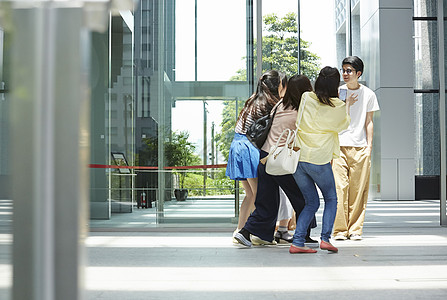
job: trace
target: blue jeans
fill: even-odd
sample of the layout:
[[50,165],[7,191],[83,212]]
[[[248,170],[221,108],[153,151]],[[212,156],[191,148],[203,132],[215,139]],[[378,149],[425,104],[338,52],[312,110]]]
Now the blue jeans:
[[320,201],[318,193],[315,184],[319,187],[323,195],[325,205],[323,214],[323,218],[321,234],[321,240],[328,242],[330,238],[332,231],[337,209],[337,197],[335,183],[331,165],[330,163],[323,165],[319,165],[303,162],[299,162],[296,172],[293,176],[297,183],[305,199],[305,206],[297,220],[297,227],[293,239],[293,245],[303,247],[308,227],[319,207]]

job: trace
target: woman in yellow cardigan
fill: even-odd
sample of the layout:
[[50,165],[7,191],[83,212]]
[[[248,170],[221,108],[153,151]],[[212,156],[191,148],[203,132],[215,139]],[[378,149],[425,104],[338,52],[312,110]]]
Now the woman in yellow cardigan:
[[[325,67],[320,72],[315,84],[315,92],[307,92],[303,94],[299,110],[297,123],[299,123],[297,133],[296,144],[301,150],[299,162],[294,177],[305,199],[305,206],[297,220],[297,226],[289,253],[314,253],[318,251],[304,246],[305,238],[310,222],[319,208],[320,200],[315,184],[319,187],[323,195],[325,204],[322,225],[320,249],[338,252],[337,248],[331,245],[329,241],[331,235],[337,208],[337,197],[333,173],[332,174],[331,160],[339,156],[340,151],[338,133],[348,127],[350,123],[349,108],[357,101],[356,96],[351,96],[344,102],[338,98],[338,88],[340,80],[340,74],[336,68]],[[301,114],[302,118],[298,120]]]

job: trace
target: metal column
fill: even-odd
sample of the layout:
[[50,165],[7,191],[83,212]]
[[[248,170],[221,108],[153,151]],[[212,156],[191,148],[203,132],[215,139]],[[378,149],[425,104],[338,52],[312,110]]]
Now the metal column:
[[88,169],[89,157],[89,111],[87,58],[81,49],[89,48],[89,35],[81,34],[84,16],[82,7],[54,7],[52,1],[32,7],[18,8],[11,11],[14,36],[12,47],[12,70],[11,87],[12,95],[11,118],[12,174],[14,209],[13,220],[13,273],[13,299],[82,299],[84,248],[84,239],[87,234]]
[[438,0],[437,3],[438,7],[437,11],[438,13],[437,17],[438,23],[438,47],[439,75],[439,108],[440,130],[440,146],[441,150],[440,159],[441,163],[440,170],[440,224],[443,226],[447,226],[446,204],[446,163],[447,165],[446,156],[446,107],[445,100],[446,102],[445,89],[446,89],[445,82],[445,65],[444,38],[445,40],[444,31],[444,5],[443,0]]
[[346,0],[345,5],[345,10],[346,16],[345,20],[346,26],[346,56],[351,56],[352,54],[352,27],[351,22],[352,18],[351,17],[352,13],[351,8],[351,0]]
[[298,4],[297,19],[297,30],[298,40],[297,65],[298,74],[301,74],[301,50],[300,25],[301,19],[300,0],[298,0]]
[[[0,3],[0,11],[8,16],[6,27],[13,35],[10,51],[11,71],[11,151],[13,212],[13,278],[12,299],[24,300],[84,299],[84,268],[85,252],[84,243],[88,230],[88,212],[90,132],[89,126],[90,112],[89,74],[90,70],[90,30],[106,31],[107,27],[108,1],[63,2],[57,1],[13,1]],[[113,7],[124,10],[122,1]]]
[[256,73],[257,77],[255,81],[255,85],[257,84],[257,80],[261,77],[263,72],[262,69],[262,26],[263,22],[262,13],[262,0],[257,0],[256,19],[257,20],[256,25],[257,47],[257,60]]
[[165,125],[166,119],[165,87],[164,80],[165,70],[164,59],[165,55],[164,42],[164,35],[165,29],[164,24],[165,20],[164,16],[165,6],[165,0],[161,0],[156,3],[158,18],[157,30],[158,36],[158,49],[157,66],[158,74],[157,72],[158,106],[157,112],[158,114],[158,168],[159,168],[158,175],[158,185],[156,205],[157,213],[156,219],[158,224],[164,220],[164,206],[166,190],[166,173],[164,172],[165,162],[165,151],[164,146],[167,136],[167,130]]

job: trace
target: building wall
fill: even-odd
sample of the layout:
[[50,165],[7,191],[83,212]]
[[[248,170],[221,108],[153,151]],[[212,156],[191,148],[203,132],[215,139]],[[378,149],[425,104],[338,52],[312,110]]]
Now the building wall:
[[415,136],[414,113],[413,74],[413,50],[412,1],[394,0],[382,0],[378,1],[361,1],[360,5],[361,46],[362,58],[365,63],[365,71],[363,77],[367,84],[377,95],[381,111],[375,114],[375,132],[374,136],[371,196],[385,200],[414,200],[414,179],[415,171],[414,152]]

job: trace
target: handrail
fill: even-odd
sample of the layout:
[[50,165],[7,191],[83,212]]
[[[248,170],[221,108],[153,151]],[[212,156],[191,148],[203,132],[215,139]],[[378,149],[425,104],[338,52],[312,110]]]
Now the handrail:
[[[89,164],[88,167],[91,168],[102,168],[123,169],[135,169],[137,170],[142,169],[140,170],[148,169],[153,170],[157,170],[160,168],[153,166],[121,166],[115,165],[95,164]],[[227,164],[214,164],[212,165],[206,165],[184,166],[173,166],[165,167],[162,169],[167,170],[172,170],[176,169],[180,170],[187,169],[198,169],[219,168],[226,168]]]

